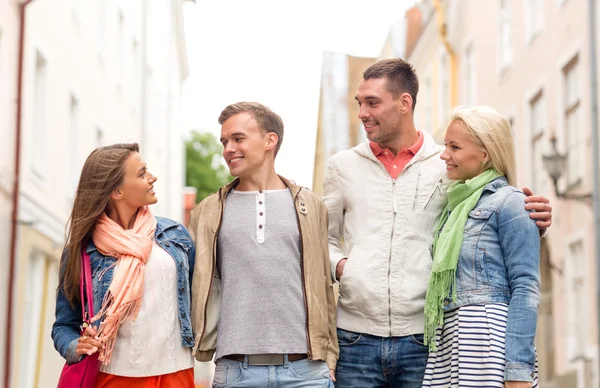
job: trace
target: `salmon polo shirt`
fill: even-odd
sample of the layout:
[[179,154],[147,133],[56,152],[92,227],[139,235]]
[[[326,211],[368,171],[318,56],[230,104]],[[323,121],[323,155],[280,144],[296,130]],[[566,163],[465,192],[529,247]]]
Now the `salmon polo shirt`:
[[377,142],[370,142],[370,147],[373,153],[379,161],[383,164],[390,175],[394,180],[399,176],[401,172],[423,145],[424,137],[421,131],[418,131],[418,139],[411,147],[401,149],[395,157],[391,151],[387,148],[382,148]]

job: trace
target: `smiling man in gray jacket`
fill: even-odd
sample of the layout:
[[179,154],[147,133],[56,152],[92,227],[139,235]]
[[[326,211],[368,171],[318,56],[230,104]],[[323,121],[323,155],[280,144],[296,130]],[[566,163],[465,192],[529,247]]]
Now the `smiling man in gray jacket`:
[[[425,296],[431,267],[434,226],[446,203],[446,190],[450,182],[447,178],[445,164],[439,157],[444,149],[427,133],[416,130],[413,117],[418,91],[418,79],[412,66],[400,59],[378,61],[366,70],[356,95],[359,106],[359,117],[363,122],[368,140],[350,150],[342,151],[331,158],[324,181],[324,200],[329,213],[329,239],[331,271],[340,282],[337,325],[340,351],[336,374],[338,388],[368,387],[421,388],[429,350],[423,343]],[[551,209],[546,198],[531,195],[525,208],[537,210],[531,216],[537,218],[539,228],[545,228],[551,225]]]

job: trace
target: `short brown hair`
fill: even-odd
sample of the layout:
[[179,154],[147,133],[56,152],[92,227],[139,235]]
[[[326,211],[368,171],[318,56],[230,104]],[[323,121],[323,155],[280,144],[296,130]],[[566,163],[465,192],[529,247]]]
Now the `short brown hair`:
[[221,125],[231,117],[240,113],[250,113],[261,129],[265,134],[274,133],[278,135],[278,141],[275,150],[275,155],[277,155],[283,140],[284,130],[284,125],[281,117],[264,105],[256,102],[239,102],[228,106],[220,114],[218,121]]
[[413,101],[412,110],[416,107],[419,84],[415,69],[410,64],[399,58],[393,59],[386,59],[378,61],[369,67],[363,74],[364,80],[386,78],[388,90],[396,98],[402,93],[407,93],[411,96]]

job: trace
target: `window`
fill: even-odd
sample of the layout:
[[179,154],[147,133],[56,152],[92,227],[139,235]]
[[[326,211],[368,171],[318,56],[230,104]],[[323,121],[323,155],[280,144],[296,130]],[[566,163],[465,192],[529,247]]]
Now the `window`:
[[438,112],[440,128],[444,128],[447,122],[449,112],[449,74],[448,57],[445,51],[440,55],[440,72],[439,77],[440,81],[439,102],[439,112]]
[[512,20],[511,16],[512,16],[510,8],[508,4],[508,0],[500,0],[500,10],[499,33],[500,44],[499,55],[500,60],[499,65],[501,72],[510,67],[512,63],[512,28],[511,24]]
[[423,123],[424,127],[419,130],[428,132],[433,134],[432,115],[432,83],[431,76],[427,75],[424,82],[424,93],[422,101],[423,107]]
[[32,141],[33,145],[32,154],[32,170],[34,175],[41,180],[45,179],[46,167],[46,128],[47,90],[47,63],[44,57],[38,51],[36,54],[35,76],[34,83],[33,122]]
[[531,150],[531,157],[532,175],[531,177],[532,191],[541,195],[547,194],[547,173],[544,168],[542,160],[542,155],[547,154],[547,140],[545,135],[547,127],[545,102],[543,93],[541,90],[530,102],[529,106],[530,110],[530,118]]
[[121,92],[123,87],[124,67],[124,46],[125,48],[124,40],[124,17],[122,11],[118,11],[118,17],[117,24],[118,28],[117,39],[115,47],[116,47],[117,67],[117,89]]
[[543,0],[525,0],[525,38],[527,43],[531,43],[538,36],[539,36],[543,29]]
[[567,264],[568,268],[567,275],[567,300],[568,304],[567,325],[568,329],[567,340],[567,360],[574,361],[584,356],[588,333],[587,330],[587,293],[585,289],[585,277],[586,267],[583,249],[583,242],[579,240],[570,244],[568,250]]
[[102,64],[104,63],[104,54],[105,46],[104,48],[105,40],[106,29],[105,10],[105,0],[97,0],[96,9],[97,10],[96,17],[97,21],[96,40],[98,56],[99,59]]
[[581,123],[581,91],[579,87],[579,74],[578,57],[576,57],[563,69],[564,81],[564,136],[567,153],[567,187],[578,183],[582,180],[585,161],[585,140],[583,134],[583,129]]
[[131,65],[129,79],[130,77],[132,102],[134,107],[139,106],[139,100],[140,92],[139,88],[141,76],[142,71],[139,59],[138,48],[138,44],[136,39],[132,39],[131,48]]
[[27,272],[26,287],[27,292],[22,294],[23,302],[23,333],[26,333],[22,337],[20,345],[21,349],[21,357],[19,378],[21,382],[20,387],[32,388],[38,386],[36,379],[36,367],[37,357],[33,356],[40,352],[41,345],[40,330],[42,322],[44,322],[44,313],[43,309],[45,305],[44,296],[44,289],[48,280],[45,256],[39,252],[33,252],[29,259],[29,267]]
[[69,131],[67,141],[67,150],[71,150],[68,156],[66,170],[68,173],[68,182],[67,182],[69,201],[73,199],[75,194],[78,178],[78,174],[79,170],[77,154],[78,146],[79,118],[79,100],[72,94],[70,95],[69,118]]
[[463,97],[464,103],[471,105],[475,104],[476,98],[476,68],[475,55],[473,47],[473,44],[470,44],[465,51],[463,63],[463,70],[464,88]]
[[104,145],[104,131],[99,127],[97,127],[96,130],[96,141],[95,148],[100,147]]

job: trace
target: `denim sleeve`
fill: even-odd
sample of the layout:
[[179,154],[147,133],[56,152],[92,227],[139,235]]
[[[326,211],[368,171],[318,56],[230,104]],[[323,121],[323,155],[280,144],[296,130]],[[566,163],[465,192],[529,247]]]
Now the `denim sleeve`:
[[529,217],[529,212],[525,209],[524,194],[513,191],[507,199],[500,210],[498,222],[498,234],[507,272],[511,295],[509,305],[505,350],[506,363],[505,380],[532,382],[535,363],[534,343],[537,321],[537,314],[540,297],[540,245],[539,230],[534,220]]
[[188,238],[190,242],[190,248],[188,251],[189,276],[189,280],[190,292],[191,294],[192,281],[195,261],[196,249],[195,245],[194,240],[191,236],[190,233],[186,227],[182,227],[186,238]]
[[[77,340],[80,335],[80,326],[82,323],[82,314],[80,302],[76,302],[74,308],[71,306],[64,293],[62,282],[58,288],[55,312],[55,321],[52,327],[52,331],[51,335],[56,349],[63,358],[70,364],[79,362],[80,359],[75,352],[77,344]],[[66,252],[61,259],[61,276],[65,269],[65,262]]]

